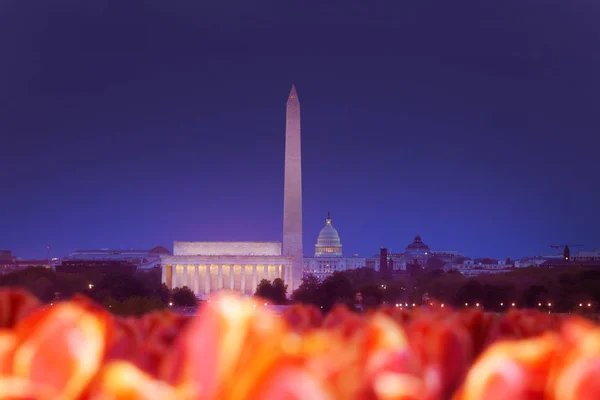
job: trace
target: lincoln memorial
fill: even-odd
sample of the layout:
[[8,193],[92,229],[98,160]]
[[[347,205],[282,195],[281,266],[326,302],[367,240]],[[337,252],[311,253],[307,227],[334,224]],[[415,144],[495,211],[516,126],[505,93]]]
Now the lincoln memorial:
[[200,298],[207,298],[213,292],[220,290],[228,290],[247,295],[252,295],[261,279],[272,280],[276,278],[281,278],[287,283],[292,282],[292,263],[293,257],[282,256],[282,244],[278,242],[174,242],[173,255],[162,255],[162,281],[170,288],[187,286]]

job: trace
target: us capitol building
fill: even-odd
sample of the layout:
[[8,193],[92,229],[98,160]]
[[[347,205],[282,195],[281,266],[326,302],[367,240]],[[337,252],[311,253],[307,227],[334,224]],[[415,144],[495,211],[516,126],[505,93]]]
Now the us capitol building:
[[314,257],[310,258],[305,257],[303,260],[304,275],[311,274],[322,280],[336,271],[342,271],[365,267],[366,259],[357,256],[349,257],[344,257],[343,254],[341,240],[337,231],[332,224],[331,214],[328,212],[325,225],[320,231],[315,248]]

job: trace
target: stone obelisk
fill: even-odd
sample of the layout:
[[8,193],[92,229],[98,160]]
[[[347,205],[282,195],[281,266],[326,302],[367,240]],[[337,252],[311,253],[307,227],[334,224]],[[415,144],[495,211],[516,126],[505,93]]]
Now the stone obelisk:
[[301,155],[301,136],[300,105],[295,87],[293,84],[287,101],[286,122],[285,161],[284,188],[283,246],[283,256],[293,257],[291,276],[288,280],[288,295],[300,285],[303,274],[302,218],[302,178]]

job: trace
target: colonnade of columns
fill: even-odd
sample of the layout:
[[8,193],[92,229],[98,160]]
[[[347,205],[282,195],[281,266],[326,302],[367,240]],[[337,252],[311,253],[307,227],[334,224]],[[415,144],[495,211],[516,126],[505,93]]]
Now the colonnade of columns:
[[280,278],[287,282],[291,282],[291,265],[257,264],[192,264],[179,263],[175,264],[166,264],[162,266],[162,280],[170,289],[185,286],[189,287],[197,296],[208,295],[213,291],[227,289],[244,294],[253,294],[260,280],[265,279],[271,280]]

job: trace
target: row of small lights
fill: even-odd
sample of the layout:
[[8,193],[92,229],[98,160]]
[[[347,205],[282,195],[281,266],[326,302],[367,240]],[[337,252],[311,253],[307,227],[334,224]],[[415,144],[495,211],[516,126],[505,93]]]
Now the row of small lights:
[[[552,303],[550,302],[546,304],[548,307],[552,307]],[[515,303],[511,303],[511,306],[514,307],[517,305]],[[538,307],[542,307],[542,303],[538,303]],[[583,303],[579,303],[579,307],[583,307]],[[591,303],[587,303],[587,307],[591,307]],[[481,305],[478,303],[476,303],[476,307],[478,307]],[[500,303],[500,306],[504,306],[504,303]],[[465,303],[465,306],[468,306],[468,303]]]
[[[402,307],[404,306],[400,303],[396,303],[396,305],[394,306],[398,307]],[[407,303],[405,303],[405,306],[407,307],[410,305]],[[412,303],[412,306],[414,307],[417,305],[414,303]],[[442,303],[442,307],[444,306]]]
[[[398,307],[403,307],[403,303],[397,303],[396,302],[395,307],[400,308]],[[476,303],[474,307],[480,307],[480,303]],[[547,307],[552,307],[552,303],[547,303]],[[408,303],[404,303],[405,308],[406,307],[410,307]],[[511,307],[515,307],[516,305],[515,303],[511,303]],[[583,303],[579,303],[579,307],[583,307]],[[591,307],[591,303],[587,303],[587,307]],[[541,307],[543,303],[538,303],[538,306]],[[414,303],[412,303],[412,307],[414,307],[417,305]],[[504,303],[500,303],[500,306],[504,306]],[[444,307],[444,303],[443,303],[439,306]],[[468,303],[465,303],[465,306],[468,307]],[[430,303],[431,306],[433,306],[433,303]]]

